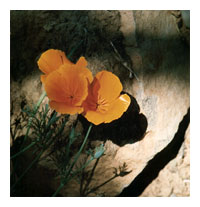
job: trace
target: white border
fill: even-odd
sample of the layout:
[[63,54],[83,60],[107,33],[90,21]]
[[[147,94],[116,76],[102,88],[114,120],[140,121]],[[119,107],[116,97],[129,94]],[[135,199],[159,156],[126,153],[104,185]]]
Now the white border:
[[[199,154],[200,148],[199,117],[200,113],[199,90],[200,75],[199,60],[200,49],[199,44],[199,19],[198,1],[193,2],[191,1],[176,1],[172,0],[164,1],[125,1],[110,1],[106,0],[96,1],[65,1],[58,1],[60,0],[48,1],[35,0],[33,1],[8,1],[1,3],[1,36],[0,40],[1,50],[1,82],[0,80],[1,88],[1,126],[1,157],[1,177],[0,197],[2,205],[11,206],[34,206],[38,204],[41,206],[45,205],[52,206],[64,205],[99,206],[121,206],[125,205],[136,206],[185,206],[196,206],[197,200],[199,197],[199,179],[200,175],[199,166]],[[10,198],[10,190],[9,181],[10,177],[9,152],[9,147],[10,107],[9,109],[10,103],[10,72],[9,74],[10,65],[10,10],[43,10],[41,9],[48,10],[95,10],[108,9],[113,10],[117,9],[122,10],[154,10],[161,9],[166,10],[187,9],[191,10],[191,82],[191,196],[187,198]]]

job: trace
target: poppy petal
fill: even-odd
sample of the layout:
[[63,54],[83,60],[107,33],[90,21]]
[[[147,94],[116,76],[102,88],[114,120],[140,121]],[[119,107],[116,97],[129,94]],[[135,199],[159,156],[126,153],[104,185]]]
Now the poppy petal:
[[96,125],[98,125],[104,122],[105,118],[104,119],[104,114],[100,113],[96,111],[87,111],[84,115],[85,118],[90,122]]
[[60,102],[50,101],[49,105],[50,105],[51,108],[58,112],[62,114],[69,114],[74,115],[72,114],[80,113],[78,114],[82,113],[83,109],[82,107],[68,105],[68,104]]
[[52,100],[59,102],[64,102],[66,101],[66,97],[67,95],[64,89],[64,85],[63,81],[62,74],[59,73],[58,70],[56,70],[49,74],[46,78],[44,88],[45,86],[45,90],[49,99]]
[[76,68],[79,72],[84,74],[88,80],[90,84],[93,80],[93,76],[90,70],[86,68],[87,64],[88,64],[85,58],[84,57],[80,57],[76,64]]
[[70,60],[69,61],[65,55],[65,53],[59,50],[51,49],[48,50],[41,54],[41,56],[37,62],[40,70],[46,74],[48,74],[53,71],[57,69],[63,64],[73,64]]
[[129,106],[131,101],[130,97],[126,94],[124,94],[122,95],[113,102],[110,106],[108,110],[104,115],[104,119],[105,121],[103,122],[108,123],[109,123],[121,117],[126,110],[127,110]]
[[40,78],[41,82],[44,84],[46,79],[48,75],[41,75]]
[[82,103],[86,98],[88,94],[88,82],[86,78],[84,73],[79,73],[78,69],[77,71],[75,65],[71,66],[67,64],[61,66],[59,70],[62,74],[65,86],[64,87],[68,95],[69,93],[70,97],[71,95],[74,97],[73,102],[74,105],[81,105]]
[[118,77],[111,72],[107,71],[104,70],[104,71],[99,72],[96,76],[100,84],[100,88],[98,92],[99,96],[99,99],[102,99],[107,101],[110,102],[114,101],[120,94],[120,91],[121,93],[123,87]]
[[86,111],[91,110],[91,111],[95,111],[97,110],[98,96],[98,91],[100,87],[99,81],[95,78],[97,77],[95,77],[92,83],[89,85],[88,90],[88,95],[86,99],[83,103],[84,110]]
[[75,65],[64,64],[57,70],[50,73],[46,79],[45,84],[45,88],[47,95],[51,101],[52,100],[59,102],[67,102],[70,106],[70,104],[76,106],[81,105],[83,101],[87,97],[88,91],[88,83],[84,75],[77,72],[76,68],[75,70]]
[[87,62],[85,58],[82,56],[81,56],[78,61],[77,60],[76,66],[80,68],[85,68],[87,66]]
[[128,108],[130,104],[131,99],[130,98],[127,94],[123,94],[112,103],[109,108],[107,112],[105,113],[103,113],[95,111],[89,110],[84,112],[84,116],[88,121],[94,123],[92,124],[98,125],[102,123],[109,123],[121,117],[123,114]]

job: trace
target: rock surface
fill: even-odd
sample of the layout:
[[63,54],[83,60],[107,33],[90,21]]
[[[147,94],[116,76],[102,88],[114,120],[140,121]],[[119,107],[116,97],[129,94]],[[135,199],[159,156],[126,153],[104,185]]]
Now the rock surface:
[[[61,192],[61,196],[117,196],[131,183],[153,157],[170,143],[178,129],[179,124],[186,113],[190,105],[190,54],[188,42],[188,32],[181,35],[181,31],[177,24],[177,17],[168,11],[44,11],[11,11],[11,101],[12,107],[11,124],[20,113],[23,104],[28,105],[37,102],[43,90],[39,77],[36,64],[37,56],[47,49],[52,48],[60,49],[68,53],[83,40],[82,45],[73,57],[73,62],[81,55],[85,56],[94,75],[102,69],[107,69],[118,75],[124,86],[124,91],[135,97],[140,109],[137,114],[141,113],[146,117],[148,124],[146,132],[143,138],[138,139],[132,143],[127,141],[135,137],[128,136],[121,145],[107,133],[102,140],[95,134],[91,138],[90,145],[93,149],[101,143],[105,143],[105,153],[97,162],[91,181],[87,186],[87,178],[81,190],[76,180],[72,180]],[[188,128],[185,136],[185,140],[175,159],[171,160],[159,174],[157,178],[146,188],[140,196],[189,196],[190,172],[190,137]],[[135,125],[135,117],[128,116],[130,126],[127,130],[142,125]],[[56,190],[59,180],[53,179],[48,183],[52,190]],[[85,169],[85,176],[91,173],[96,161]],[[78,122],[80,127],[76,130],[82,131],[82,122]],[[124,165],[125,173],[118,175]],[[25,133],[19,130],[17,137]],[[40,166],[45,166],[45,163],[40,163]],[[84,158],[84,153],[80,159]]]

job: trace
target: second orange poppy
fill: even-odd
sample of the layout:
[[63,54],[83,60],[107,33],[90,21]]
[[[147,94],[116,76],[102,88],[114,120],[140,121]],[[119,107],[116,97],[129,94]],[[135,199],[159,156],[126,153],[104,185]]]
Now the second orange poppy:
[[102,71],[97,74],[89,88],[87,99],[83,102],[84,112],[83,114],[87,120],[95,124],[96,125],[103,123],[109,123],[114,120],[120,118],[127,109],[130,104],[130,97],[126,94],[120,95],[121,92],[123,87],[118,77],[112,73],[104,70],[105,71]]

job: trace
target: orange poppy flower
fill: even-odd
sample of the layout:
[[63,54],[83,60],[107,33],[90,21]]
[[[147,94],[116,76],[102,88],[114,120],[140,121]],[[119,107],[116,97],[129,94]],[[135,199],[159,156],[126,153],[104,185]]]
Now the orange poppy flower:
[[52,108],[56,111],[63,114],[71,114],[82,113],[83,111],[82,103],[86,98],[88,94],[88,85],[92,82],[93,78],[92,74],[89,69],[86,68],[87,62],[84,57],[81,57],[76,64],[64,64],[59,67],[59,69],[55,70],[54,71],[49,73],[47,77],[45,79],[45,90],[50,101],[49,105]]
[[88,95],[87,99],[83,102],[84,112],[83,114],[87,120],[95,124],[96,125],[103,123],[108,123],[121,117],[123,113],[127,110],[129,105],[130,105],[130,97],[126,94],[120,95],[121,92],[123,87],[118,77],[112,73],[107,71],[102,71],[98,73],[89,87]]
[[45,75],[41,75],[41,81],[44,83],[45,80],[48,74],[49,74],[55,70],[57,70],[61,65],[66,64],[73,64],[70,60],[69,61],[65,55],[65,53],[59,50],[51,49],[50,49],[42,53],[42,54],[37,62],[38,65],[40,70],[44,73],[45,73]]

